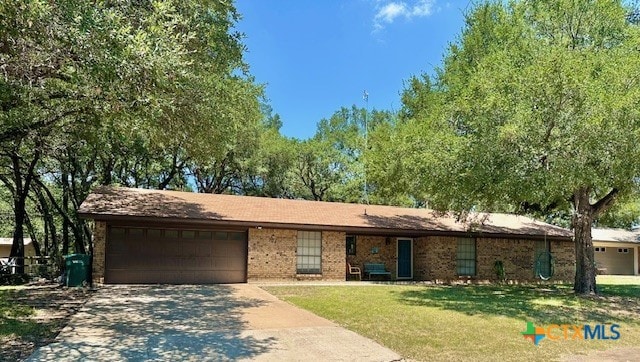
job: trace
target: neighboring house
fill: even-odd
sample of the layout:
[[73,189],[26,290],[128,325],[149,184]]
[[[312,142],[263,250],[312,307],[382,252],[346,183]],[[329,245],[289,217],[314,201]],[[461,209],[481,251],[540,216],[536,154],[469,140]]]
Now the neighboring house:
[[[11,266],[16,264],[9,258],[13,242],[13,238],[0,238],[0,270],[3,272],[7,272],[14,273],[16,269]],[[30,238],[24,238],[24,246],[25,250],[24,253],[25,257],[30,257],[35,256],[35,251],[34,247]]]
[[368,262],[384,263],[393,280],[495,280],[497,276],[494,268],[495,261],[502,261],[507,279],[532,280],[536,278],[535,267],[537,256],[549,251],[553,256],[554,280],[572,280],[575,272],[575,253],[571,231],[525,217],[503,214],[481,214],[474,217],[474,222],[458,222],[454,216],[429,210],[398,207],[166,191],[103,187],[90,194],[80,207],[79,214],[83,217],[95,220],[93,267],[94,281],[100,283],[234,283],[268,279],[291,280],[346,280],[346,262],[361,268]]
[[[13,238],[0,238],[0,259],[7,259],[10,255],[11,249],[13,242]],[[30,238],[24,238],[25,256],[35,256],[35,250],[32,243]]]
[[639,263],[640,255],[640,231],[631,231],[623,229],[593,228],[592,231],[592,237],[594,248],[594,254],[596,263],[596,267],[599,274],[624,275],[640,275],[640,267]]

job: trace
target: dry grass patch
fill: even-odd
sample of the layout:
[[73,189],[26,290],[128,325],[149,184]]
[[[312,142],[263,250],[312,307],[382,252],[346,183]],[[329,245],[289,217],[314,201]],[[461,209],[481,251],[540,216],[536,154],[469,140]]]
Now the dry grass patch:
[[51,343],[58,333],[67,323],[69,319],[86,301],[91,295],[90,291],[80,288],[63,288],[56,285],[39,285],[41,286],[11,287],[0,287],[0,360],[17,361],[26,359],[36,348]]

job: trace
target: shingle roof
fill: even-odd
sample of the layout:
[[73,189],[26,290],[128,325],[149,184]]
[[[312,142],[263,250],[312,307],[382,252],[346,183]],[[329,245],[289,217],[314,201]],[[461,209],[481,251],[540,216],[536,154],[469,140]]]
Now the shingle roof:
[[433,210],[387,206],[340,203],[227,195],[125,188],[101,187],[90,194],[80,207],[79,212],[84,218],[103,219],[150,218],[164,220],[206,221],[215,224],[225,223],[239,225],[273,227],[297,226],[350,230],[360,230],[364,232],[382,232],[401,231],[418,235],[433,233],[473,233],[526,236],[531,237],[550,237],[570,239],[572,234],[569,230],[522,216],[507,214],[477,214],[469,221],[461,222],[452,214],[437,213]]
[[592,241],[617,242],[621,242],[640,243],[640,231],[636,230],[632,231],[624,229],[604,228],[592,228]]

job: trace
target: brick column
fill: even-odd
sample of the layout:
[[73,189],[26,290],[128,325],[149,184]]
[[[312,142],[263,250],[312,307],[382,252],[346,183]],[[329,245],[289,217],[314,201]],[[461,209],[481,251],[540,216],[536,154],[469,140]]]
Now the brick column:
[[296,260],[297,230],[275,229],[259,229],[251,228],[248,234],[248,256],[247,277],[248,281],[275,279],[294,279],[296,276]]
[[105,251],[107,232],[107,224],[103,221],[95,221],[93,233],[93,259],[92,272],[94,284],[100,284],[104,283],[105,263]]
[[343,232],[338,232],[322,231],[322,280],[339,280],[344,281],[346,273],[346,234]]

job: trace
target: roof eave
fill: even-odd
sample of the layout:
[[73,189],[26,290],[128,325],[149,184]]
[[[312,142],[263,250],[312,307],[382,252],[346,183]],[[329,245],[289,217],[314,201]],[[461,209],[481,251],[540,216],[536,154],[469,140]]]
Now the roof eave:
[[433,236],[476,237],[507,238],[514,238],[536,240],[572,241],[571,236],[552,235],[486,232],[482,231],[433,230],[425,229],[414,229],[367,227],[341,226],[332,225],[262,222],[206,219],[158,217],[104,214],[81,212],[77,214],[82,218],[99,221],[116,222],[120,224],[126,224],[132,222],[140,222],[164,224],[173,223],[189,224],[196,226],[243,228],[265,228],[311,230],[333,231],[344,232],[349,234],[414,237]]

